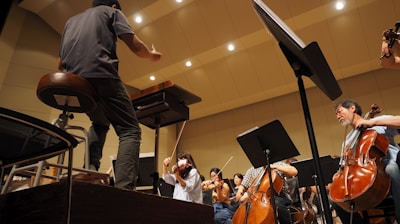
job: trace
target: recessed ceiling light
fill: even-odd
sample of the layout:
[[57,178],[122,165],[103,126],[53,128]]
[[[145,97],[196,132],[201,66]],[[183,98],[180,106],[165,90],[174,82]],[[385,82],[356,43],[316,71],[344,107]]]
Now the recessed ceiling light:
[[184,64],[188,67],[191,67],[192,66],[192,62],[190,61],[188,61]]
[[148,78],[152,81],[153,81],[157,78],[153,75],[152,75]]
[[343,1],[337,1],[335,6],[337,10],[342,10],[344,7],[345,6],[345,2]]
[[135,17],[135,22],[137,23],[141,23],[142,21],[142,17],[140,15]]
[[181,3],[183,1],[181,0],[176,0],[177,3]]
[[232,44],[229,44],[227,48],[229,51],[233,51],[235,48],[236,47]]

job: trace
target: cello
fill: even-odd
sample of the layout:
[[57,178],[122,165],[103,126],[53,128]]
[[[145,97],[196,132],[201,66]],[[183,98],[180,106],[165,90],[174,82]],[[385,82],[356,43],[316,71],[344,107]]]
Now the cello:
[[[240,205],[234,214],[232,218],[232,224],[269,224],[274,223],[275,216],[273,207],[271,203],[270,178],[266,167],[264,167],[263,171],[252,180],[250,186],[247,191],[248,199]],[[271,174],[273,189],[278,195],[282,189],[283,185],[283,181],[279,175],[274,171],[272,169]]]
[[[334,174],[329,195],[330,199],[348,212],[357,212],[366,210],[377,206],[387,195],[389,191],[391,182],[384,169],[384,166],[381,161],[382,157],[387,154],[389,141],[386,137],[378,133],[374,130],[352,130],[357,132],[355,136],[349,144],[343,144],[342,155],[342,160],[345,164]],[[370,111],[365,115],[364,119],[371,118],[382,110],[377,105],[373,104]]]

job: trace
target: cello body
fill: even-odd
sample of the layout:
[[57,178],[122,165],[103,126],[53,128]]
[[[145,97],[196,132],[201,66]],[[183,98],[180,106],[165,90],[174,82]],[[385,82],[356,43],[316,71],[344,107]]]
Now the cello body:
[[366,210],[376,206],[385,199],[389,191],[391,182],[384,169],[384,166],[381,162],[381,158],[387,154],[389,140],[384,136],[379,134],[374,130],[365,130],[362,134],[359,140],[357,149],[354,155],[347,161],[345,166],[337,171],[332,178],[332,182],[329,194],[330,199],[348,212],[356,212]]
[[[259,184],[251,184],[248,190],[249,198],[238,207],[232,218],[232,224],[270,224],[275,222],[274,219],[275,218],[272,204],[271,199],[270,183],[270,179],[268,174],[264,169],[264,173],[262,179]],[[271,172],[273,183],[273,190],[279,194],[283,186],[283,180],[275,172]]]

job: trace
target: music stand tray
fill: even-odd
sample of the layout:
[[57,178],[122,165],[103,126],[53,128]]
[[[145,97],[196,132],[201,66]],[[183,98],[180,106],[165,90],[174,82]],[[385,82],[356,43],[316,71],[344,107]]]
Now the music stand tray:
[[[312,186],[316,184],[316,182],[313,175],[317,175],[315,170],[314,167],[314,163],[313,159],[305,159],[307,160],[297,161],[291,163],[298,171],[298,173],[299,187],[303,187]],[[327,183],[325,184],[331,183],[333,175],[337,172],[340,158],[333,158],[330,156],[322,156],[324,157],[320,157],[322,172],[324,180],[330,180],[325,182]]]
[[[261,127],[260,128],[256,127],[245,132],[241,134],[237,137],[237,140],[252,164],[255,168],[279,161],[289,158],[294,157],[299,155],[299,153],[292,141],[289,137],[279,120],[275,120]],[[269,162],[266,155],[266,154],[266,150],[269,150]]]

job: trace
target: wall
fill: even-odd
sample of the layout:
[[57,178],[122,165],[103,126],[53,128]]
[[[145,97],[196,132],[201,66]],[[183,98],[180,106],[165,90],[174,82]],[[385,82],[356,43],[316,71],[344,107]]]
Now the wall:
[[[19,7],[14,4],[11,9],[2,33],[0,37],[0,106],[20,112],[51,123],[61,112],[46,105],[37,98],[36,93],[37,84],[42,76],[50,72],[57,72],[56,65],[60,40],[60,35],[52,29],[39,17]],[[172,152],[172,148],[175,143],[175,125],[160,128],[159,141],[159,158],[163,159]],[[109,157],[117,154],[118,139],[114,131],[111,127],[107,137],[103,153],[103,157],[100,171],[105,172],[110,168],[111,164]],[[141,152],[154,152],[155,131],[142,125],[142,137]],[[83,167],[84,155],[84,144],[80,144],[74,150],[74,167]],[[74,119],[69,122],[70,125],[74,125],[81,126],[88,130],[90,125],[89,121],[85,114],[74,114]],[[70,131],[74,134],[82,135],[82,131]],[[163,169],[158,169],[160,173]]]
[[[179,146],[179,150],[186,150],[191,152],[201,173],[207,178],[211,167],[222,168],[232,155],[233,158],[222,172],[225,178],[232,178],[233,174],[237,172],[245,173],[251,164],[244,152],[236,140],[238,135],[256,126],[260,127],[276,119],[281,122],[300,154],[297,158],[300,160],[312,158],[311,145],[299,93],[295,93],[261,102],[241,108],[196,120],[187,123]],[[351,98],[357,100],[363,108],[363,113],[369,111],[371,103],[376,103],[383,108],[385,114],[400,114],[400,104],[398,100],[400,77],[398,70],[379,69],[365,74],[339,81],[343,94],[336,101],[345,98]],[[330,155],[340,155],[341,143],[345,135],[345,128],[338,123],[333,109],[335,104],[316,87],[306,90],[307,99],[310,112],[312,125],[319,156]],[[309,78],[303,76],[304,80]]]
[[[288,95],[200,119],[187,122],[178,146],[178,151],[191,151],[201,173],[207,178],[211,167],[223,167],[228,160],[233,156],[230,162],[223,171],[224,177],[230,177],[237,172],[244,173],[251,164],[236,140],[237,136],[247,130],[256,126],[261,126],[277,119],[281,122],[300,153],[299,159],[312,158],[311,148],[299,93],[294,93]],[[38,17],[18,7],[13,6],[0,38],[0,106],[15,110],[49,122],[56,118],[60,112],[47,106],[36,98],[36,84],[42,75],[56,70],[56,61],[60,35],[50,28]],[[367,112],[371,103],[376,103],[384,108],[384,113],[400,114],[400,106],[397,99],[400,80],[399,71],[381,69],[343,80],[338,81],[344,93],[340,98],[353,98],[359,101]],[[340,154],[340,144],[346,131],[338,124],[333,111],[334,104],[317,88],[307,89],[307,98],[316,141],[320,156]],[[180,130],[173,125],[160,129],[158,171],[161,172],[162,160],[171,154],[175,143],[175,137]],[[109,156],[117,153],[118,140],[112,128],[107,137],[102,163],[101,171],[106,172],[110,166]],[[155,131],[146,127],[142,126],[142,143],[141,152],[154,152]],[[90,124],[85,114],[75,114],[75,118],[69,124],[88,128]],[[74,166],[83,167],[83,145],[81,144],[75,149]]]

